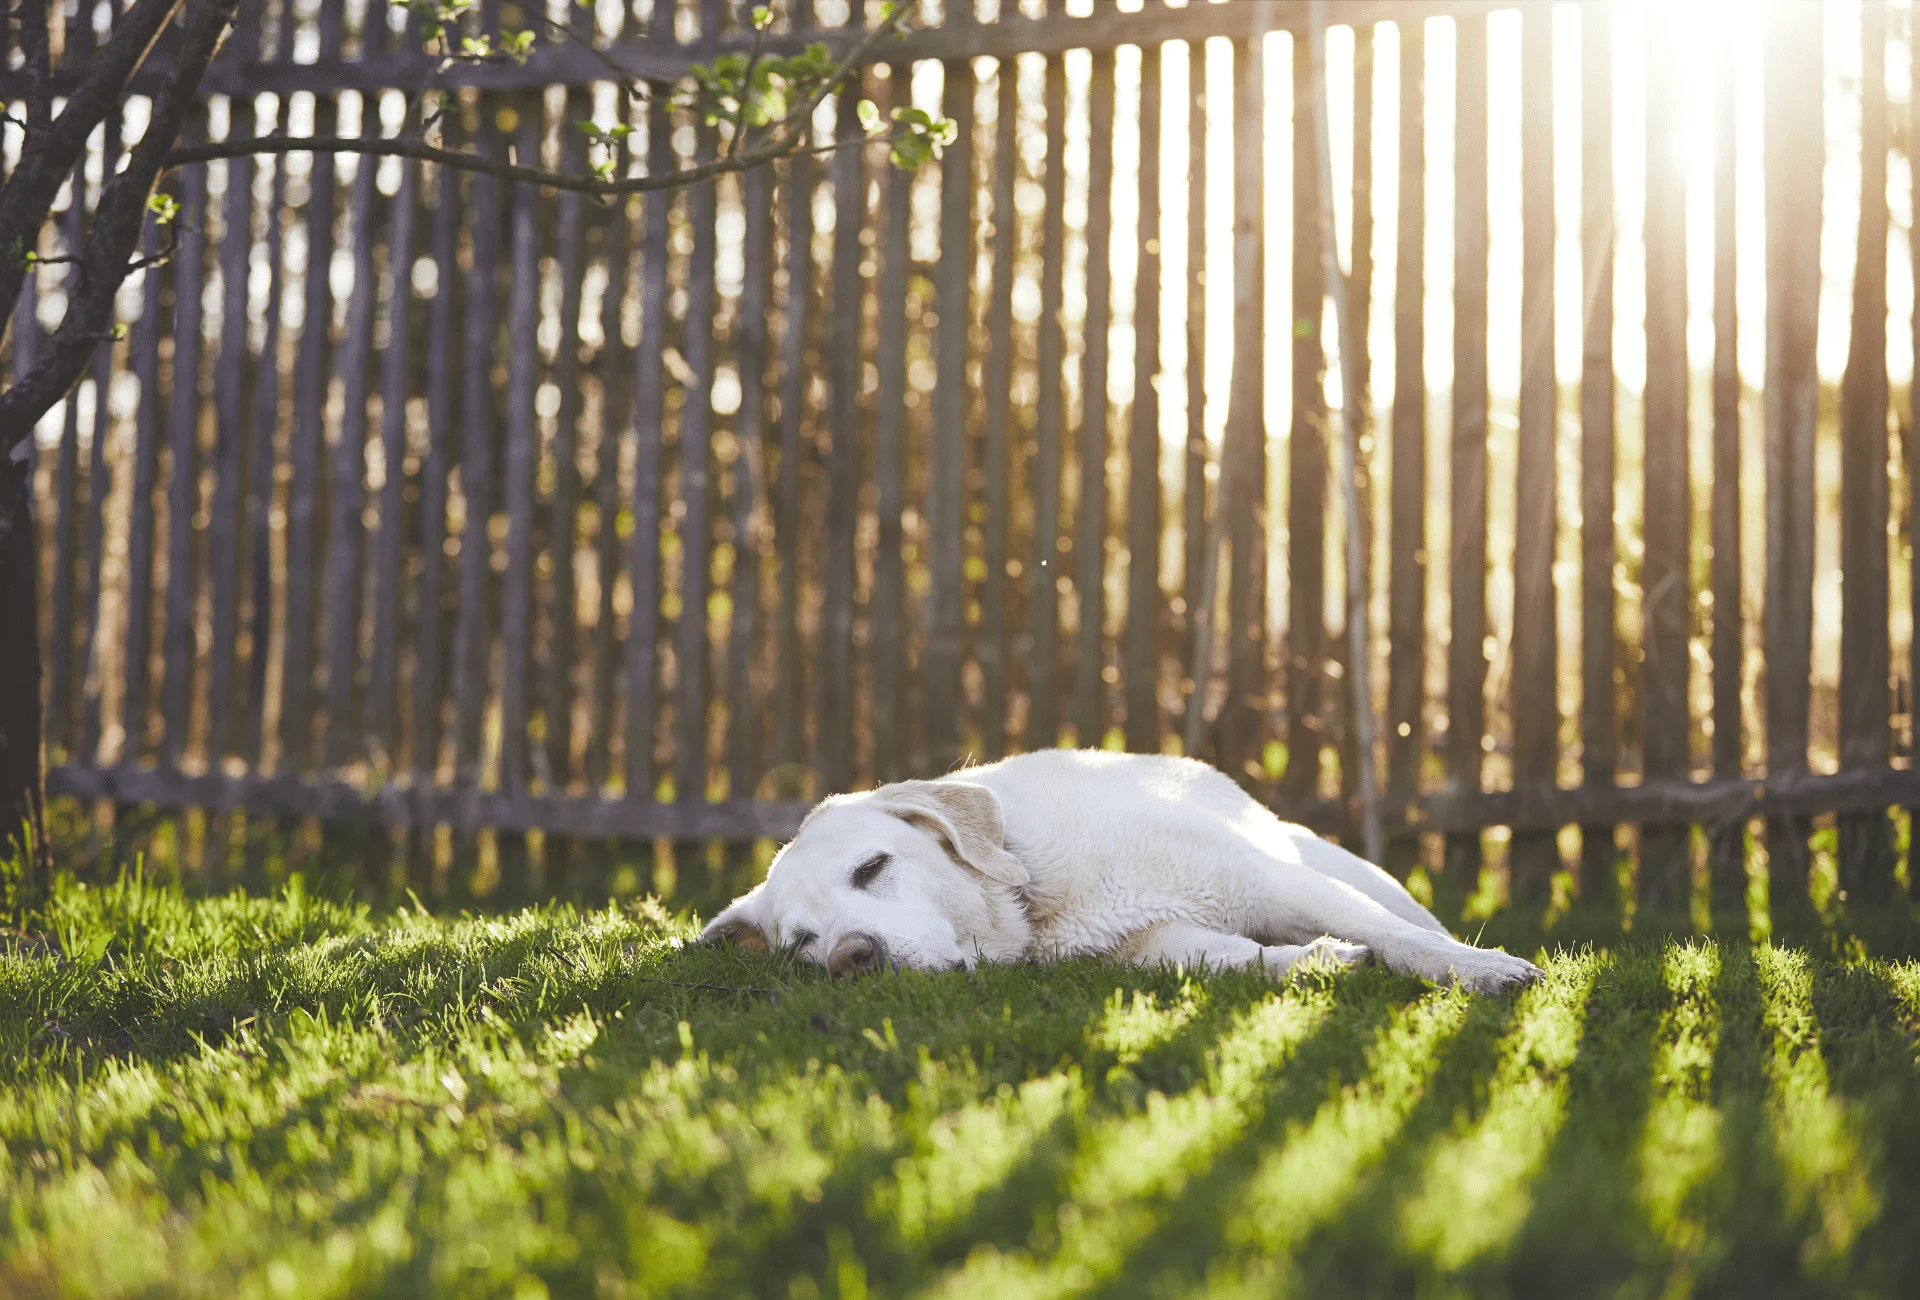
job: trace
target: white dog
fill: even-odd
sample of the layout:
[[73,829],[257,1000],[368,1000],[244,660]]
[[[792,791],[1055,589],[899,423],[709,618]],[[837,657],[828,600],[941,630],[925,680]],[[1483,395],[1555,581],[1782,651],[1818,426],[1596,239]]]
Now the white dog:
[[1388,873],[1300,827],[1282,822],[1215,769],[1185,758],[1047,749],[929,781],[908,781],[822,801],[775,859],[766,881],[728,907],[707,926],[701,938],[758,948],[789,947],[836,975],[888,967],[970,969],[976,962],[1100,955],[1133,962],[1219,967],[1260,966],[1278,973],[1313,955],[1350,965],[1374,957],[1392,969],[1493,993],[1538,980],[1543,972],[1525,959],[1460,943]]

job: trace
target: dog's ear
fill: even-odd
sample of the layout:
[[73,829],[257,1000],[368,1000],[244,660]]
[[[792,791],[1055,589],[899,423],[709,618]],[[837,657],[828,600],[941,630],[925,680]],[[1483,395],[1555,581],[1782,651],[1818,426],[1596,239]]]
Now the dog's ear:
[[750,916],[746,910],[747,898],[742,898],[729,906],[707,924],[700,934],[698,942],[711,945],[733,944],[744,949],[761,952],[770,950],[771,945],[763,930]]
[[1005,848],[1003,813],[997,796],[984,786],[957,780],[905,781],[878,789],[873,796],[880,807],[907,820],[928,826],[944,839],[955,859],[991,880],[1015,889],[1029,884],[1029,871]]

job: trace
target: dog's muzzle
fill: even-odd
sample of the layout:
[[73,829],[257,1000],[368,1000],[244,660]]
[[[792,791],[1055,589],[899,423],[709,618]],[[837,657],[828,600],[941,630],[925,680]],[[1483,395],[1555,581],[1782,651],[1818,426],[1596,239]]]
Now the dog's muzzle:
[[843,936],[835,945],[825,964],[830,975],[836,977],[867,972],[882,968],[889,962],[885,942],[876,936],[857,932]]

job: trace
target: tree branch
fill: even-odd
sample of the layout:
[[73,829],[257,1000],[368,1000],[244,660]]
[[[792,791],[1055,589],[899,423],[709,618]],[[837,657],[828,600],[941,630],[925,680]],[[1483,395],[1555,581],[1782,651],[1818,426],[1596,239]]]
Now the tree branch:
[[[147,204],[173,144],[196,103],[201,78],[231,28],[240,0],[204,0],[178,45],[168,78],[154,99],[149,122],[123,170],[106,181],[83,246],[76,285],[61,323],[35,367],[0,395],[0,457],[29,435],[36,420],[65,394],[82,373],[101,338],[110,333],[113,304],[147,214]],[[13,258],[0,258],[0,262],[14,278],[15,294],[23,270]],[[170,11],[175,0],[159,0]],[[73,100],[62,120],[75,109]]]

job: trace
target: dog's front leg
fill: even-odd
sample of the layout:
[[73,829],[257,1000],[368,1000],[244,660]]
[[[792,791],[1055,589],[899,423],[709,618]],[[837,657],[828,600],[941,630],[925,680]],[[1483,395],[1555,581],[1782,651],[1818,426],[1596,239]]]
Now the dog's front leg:
[[1113,953],[1122,960],[1145,965],[1167,964],[1187,969],[1263,966],[1272,973],[1283,973],[1305,960],[1316,960],[1330,965],[1349,966],[1364,963],[1371,956],[1365,947],[1322,937],[1302,945],[1263,945],[1245,936],[1224,933],[1186,922],[1170,921],[1150,926],[1129,936]]

